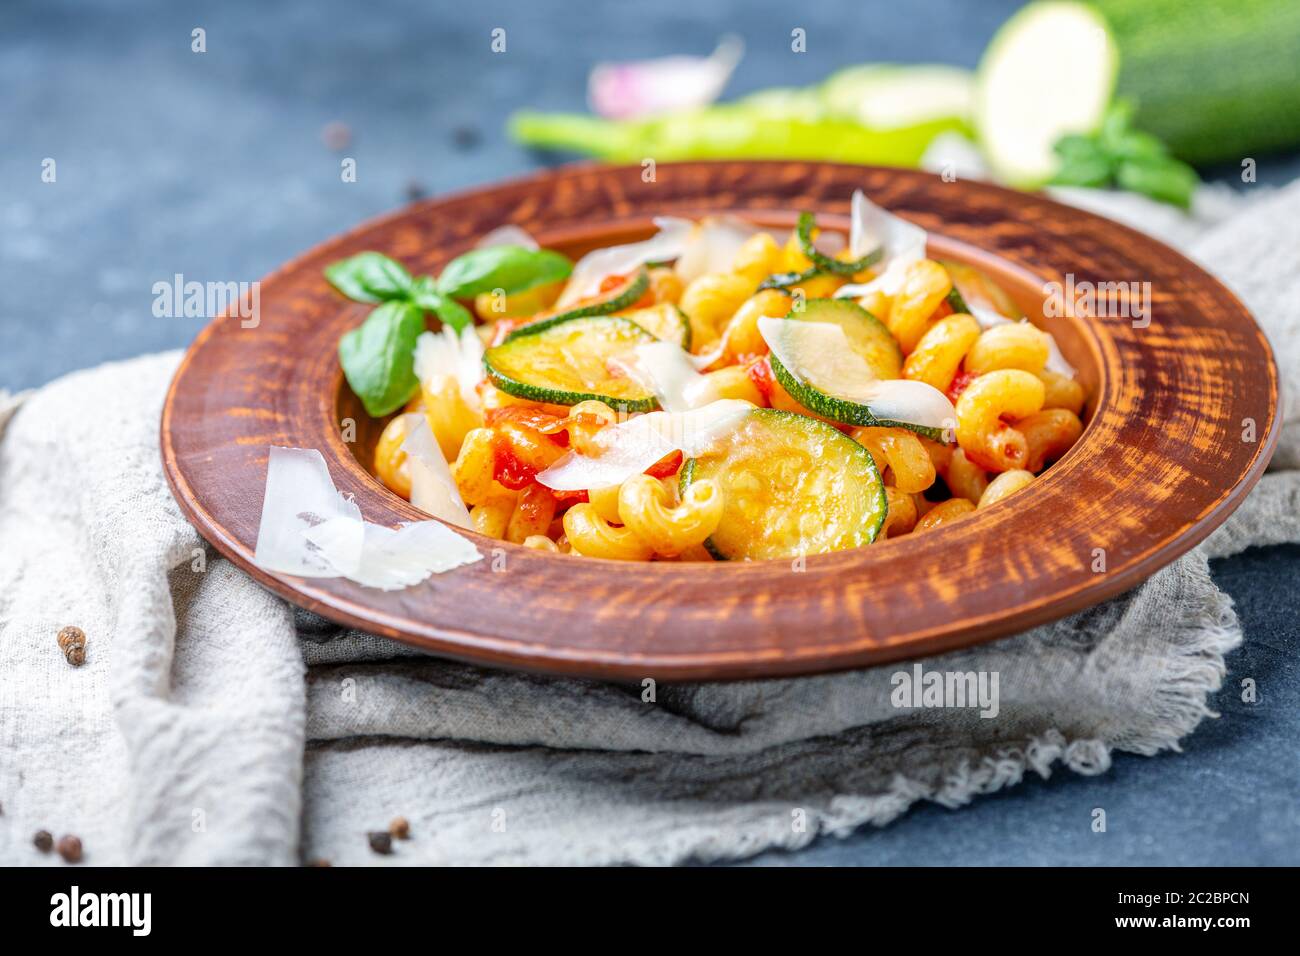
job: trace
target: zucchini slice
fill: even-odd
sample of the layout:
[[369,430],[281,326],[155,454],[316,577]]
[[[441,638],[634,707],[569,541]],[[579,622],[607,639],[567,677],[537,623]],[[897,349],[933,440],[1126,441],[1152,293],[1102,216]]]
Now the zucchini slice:
[[649,285],[648,271],[643,266],[621,285],[604,294],[604,298],[593,302],[589,301],[557,314],[539,319],[516,328],[507,336],[505,341],[549,327],[576,319],[608,315],[629,309],[644,295]]
[[887,497],[877,466],[866,448],[828,424],[799,414],[773,409],[754,409],[730,433],[714,442],[707,452],[684,463],[679,481],[683,493],[695,480],[708,479],[717,482],[725,500],[722,522],[705,544],[718,559],[749,560],[789,558],[855,548],[872,543],[887,516]]
[[861,356],[878,379],[900,378],[904,356],[896,339],[881,320],[849,299],[808,299],[801,311],[793,311],[788,315],[788,319],[812,322],[830,323],[840,326],[854,351]]
[[543,321],[514,331],[505,341],[484,353],[485,372],[495,386],[512,395],[538,402],[569,405],[593,399],[630,412],[650,411],[656,407],[656,399],[643,385],[627,375],[614,360],[632,351],[639,344],[655,341],[655,337],[634,322],[622,317],[604,315]]
[[679,346],[689,352],[691,343],[691,328],[687,316],[674,304],[665,302],[647,308],[621,312],[619,315],[632,321],[659,339]]
[[883,246],[854,261],[841,261],[827,256],[816,249],[812,236],[812,231],[815,225],[815,218],[812,213],[805,212],[800,215],[796,231],[799,244],[803,253],[815,267],[824,272],[845,277],[850,277],[880,262],[884,255]]
[[791,288],[821,275],[823,271],[814,266],[801,272],[776,273],[768,276],[758,287],[758,291],[773,289],[781,291],[787,291]]
[[954,314],[960,313],[969,314],[969,307],[955,283],[945,298],[945,300]]
[[797,321],[760,317],[759,330],[771,349],[769,360],[775,380],[801,405],[822,418],[851,425],[905,428],[927,438],[943,442],[945,430],[955,426],[955,411],[949,398],[926,383],[898,378],[879,378],[851,344],[842,325],[836,322]]

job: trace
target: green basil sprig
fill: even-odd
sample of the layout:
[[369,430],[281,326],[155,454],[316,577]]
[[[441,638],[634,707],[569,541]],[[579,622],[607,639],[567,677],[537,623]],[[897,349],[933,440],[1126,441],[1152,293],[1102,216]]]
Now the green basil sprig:
[[458,300],[497,290],[509,295],[568,277],[573,267],[570,261],[559,253],[516,246],[494,246],[471,251],[450,261],[439,276],[413,277],[402,264],[378,252],[366,251],[327,266],[323,274],[340,293],[357,302],[380,303],[361,325],[345,334],[339,342],[339,359],[349,384],[371,415],[382,418],[410,401],[420,385],[414,370],[415,341],[426,328],[425,312],[433,312],[442,323],[458,332],[473,325],[473,314]]
[[1154,136],[1132,128],[1133,105],[1126,101],[1117,101],[1108,111],[1099,130],[1091,134],[1072,134],[1063,137],[1053,146],[1062,164],[1051,181],[1055,184],[1102,188],[1113,185],[1186,209],[1190,207],[1193,193],[1200,181],[1191,167],[1169,155],[1163,143]]
[[339,357],[350,386],[361,399],[368,413],[381,418],[402,407],[415,393],[420,385],[412,364],[416,340],[426,327],[423,311],[411,302],[396,299],[384,303],[374,309],[363,323],[342,336],[339,343]]
[[436,282],[431,276],[424,276],[414,282],[408,294],[409,300],[423,310],[434,312],[443,324],[451,327],[458,332],[473,324],[473,316],[467,308],[450,296],[438,290]]

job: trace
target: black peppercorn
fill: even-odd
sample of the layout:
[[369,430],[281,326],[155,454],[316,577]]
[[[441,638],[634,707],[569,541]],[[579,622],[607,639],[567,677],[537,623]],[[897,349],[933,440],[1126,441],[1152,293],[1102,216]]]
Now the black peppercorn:
[[77,626],[68,626],[63,628],[58,632],[57,639],[58,646],[63,651],[68,662],[74,666],[81,666],[85,660],[85,654],[86,634]]
[[72,835],[65,835],[58,840],[57,851],[64,860],[69,863],[77,863],[81,861],[83,851],[80,839]]

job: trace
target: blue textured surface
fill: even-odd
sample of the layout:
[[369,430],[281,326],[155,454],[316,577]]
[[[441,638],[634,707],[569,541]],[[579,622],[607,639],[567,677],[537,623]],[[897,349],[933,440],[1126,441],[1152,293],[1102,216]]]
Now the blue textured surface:
[[[749,2],[580,5],[555,3],[225,2],[219,4],[7,2],[0,10],[0,387],[35,386],[74,368],[188,343],[203,320],[154,318],[152,285],[178,273],[202,281],[251,281],[326,237],[403,203],[412,186],[434,194],[531,170],[543,161],[505,140],[501,120],[516,107],[581,109],[586,71],[595,58],[707,52],[723,31],[744,35],[749,51],[728,92],[816,81],[834,67],[872,60],[952,62],[973,67],[988,38],[1017,3],[914,0],[906,4]],[[1185,753],[1146,759],[1120,755],[1104,777],[1037,779],[954,812],[926,805],[886,829],[757,859],[764,864],[1300,864],[1300,679],[1295,619],[1300,580],[1300,548],[1261,549],[1215,564],[1216,579],[1235,599],[1249,637],[1214,705],[1223,713],[1186,741]],[[322,144],[322,128],[334,120],[351,128],[353,144],[339,154]],[[1300,170],[1300,163],[1261,161],[1260,179],[1278,181]],[[1245,676],[1258,681],[1259,702],[1242,704],[1238,685]],[[357,159],[358,182],[340,182],[341,155]],[[507,53],[490,53],[489,30],[507,29]],[[789,52],[792,28],[807,30],[808,54]],[[1108,833],[1090,833],[1091,810],[1107,809]],[[41,164],[48,156],[57,162],[57,183],[41,183]],[[207,53],[191,53],[191,29],[206,29]]]

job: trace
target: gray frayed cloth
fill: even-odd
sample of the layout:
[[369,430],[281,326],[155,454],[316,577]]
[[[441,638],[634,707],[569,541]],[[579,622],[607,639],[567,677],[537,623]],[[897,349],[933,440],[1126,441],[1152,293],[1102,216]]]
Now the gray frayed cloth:
[[[293,864],[321,857],[336,863],[664,863],[735,858],[895,819],[918,799],[954,806],[1060,765],[1081,773],[1105,772],[1113,749],[1148,754],[1173,748],[1207,715],[1206,698],[1225,675],[1224,655],[1243,639],[1229,600],[1211,583],[1206,559],[1258,544],[1300,540],[1300,434],[1295,429],[1300,380],[1300,186],[1292,185],[1200,235],[1188,249],[1238,291],[1267,328],[1288,381],[1287,426],[1274,468],[1227,525],[1202,546],[1120,599],[1007,640],[922,662],[927,671],[975,671],[998,675],[998,717],[983,720],[976,709],[897,709],[891,702],[891,675],[909,665],[797,680],[656,688],[655,702],[644,701],[642,688],[496,672],[439,661],[292,609],[210,550],[180,515],[161,474],[156,433],[162,398],[179,354],[156,355],[71,375],[25,397],[0,401],[0,864],[56,862],[30,845],[34,830],[79,834],[89,863]],[[364,836],[402,814],[413,831],[390,858],[373,855]],[[69,667],[54,642],[57,631],[72,622],[88,633],[86,665]]]

